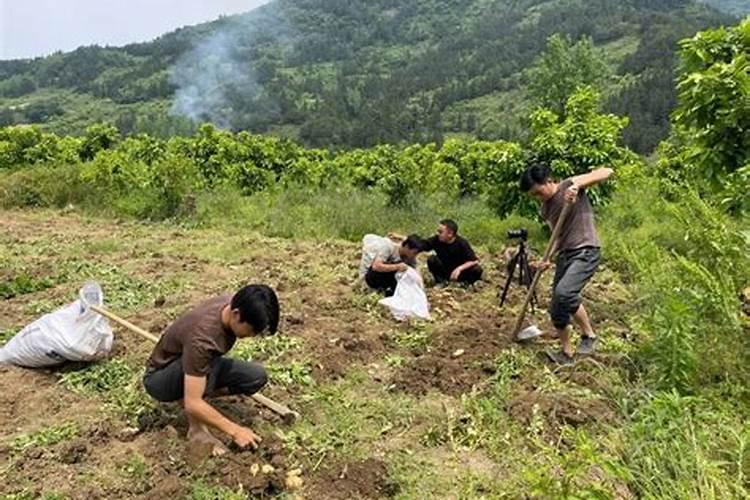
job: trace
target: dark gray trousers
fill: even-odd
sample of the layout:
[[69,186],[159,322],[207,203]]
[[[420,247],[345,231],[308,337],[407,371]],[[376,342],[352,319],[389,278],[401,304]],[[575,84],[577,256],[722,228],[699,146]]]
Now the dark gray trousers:
[[[238,394],[251,395],[259,391],[267,382],[266,372],[262,365],[254,362],[250,362],[219,356],[214,359],[211,364],[211,369],[208,375],[204,396],[208,396],[222,389],[226,388],[229,394]],[[162,368],[154,371],[147,371],[143,380],[144,387],[149,395],[160,402],[171,402],[183,399],[184,395],[184,374],[181,357]]]
[[600,261],[601,253],[599,247],[585,247],[576,249],[563,251],[558,254],[552,290],[553,294],[549,309],[550,317],[553,324],[557,329],[563,329],[569,325],[572,317],[582,302],[581,292],[596,270]]

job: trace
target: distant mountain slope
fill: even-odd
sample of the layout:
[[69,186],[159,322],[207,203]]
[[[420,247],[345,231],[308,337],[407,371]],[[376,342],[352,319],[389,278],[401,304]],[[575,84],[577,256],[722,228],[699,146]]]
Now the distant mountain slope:
[[712,6],[718,10],[728,13],[744,17],[750,14],[750,0],[702,0],[703,2]]
[[163,135],[189,131],[195,121],[210,120],[226,127],[292,136],[307,144],[322,146],[361,146],[385,142],[441,140],[445,134],[470,134],[485,138],[518,138],[524,134],[523,117],[528,107],[521,73],[544,48],[547,37],[556,32],[592,37],[617,76],[607,92],[608,108],[632,117],[626,140],[639,151],[649,151],[668,130],[667,116],[674,103],[672,66],[675,41],[706,27],[735,22],[735,18],[690,1],[674,0],[378,0],[276,0],[253,12],[171,32],[152,42],[116,48],[87,47],[34,60],[0,62],[0,124],[35,122],[58,132],[76,133],[95,120],[112,120],[126,133],[144,131]]

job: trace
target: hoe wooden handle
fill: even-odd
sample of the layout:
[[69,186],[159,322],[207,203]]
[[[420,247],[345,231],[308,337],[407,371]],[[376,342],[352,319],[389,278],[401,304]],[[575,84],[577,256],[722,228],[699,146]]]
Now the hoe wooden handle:
[[[94,305],[89,305],[90,309],[108,318],[140,336],[152,342],[157,343],[159,338],[100,306]],[[250,396],[256,402],[268,408],[281,416],[283,421],[288,424],[293,423],[300,415],[286,406],[276,402],[261,394],[257,393]]]
[[[543,257],[543,261],[548,261],[554,253],[557,245],[557,241],[563,225],[572,207],[572,203],[566,201],[552,233],[550,240],[547,246]],[[533,296],[536,287],[540,278],[543,273],[544,269],[537,269],[520,312],[515,325],[513,333],[513,338],[517,337],[518,333],[521,331],[527,308]]]

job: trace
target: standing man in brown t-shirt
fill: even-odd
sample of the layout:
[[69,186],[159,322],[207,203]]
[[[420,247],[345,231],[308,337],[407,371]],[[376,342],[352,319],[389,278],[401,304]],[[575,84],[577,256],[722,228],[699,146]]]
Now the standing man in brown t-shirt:
[[[599,265],[601,244],[596,231],[593,210],[585,189],[608,179],[614,171],[609,168],[602,168],[558,182],[552,181],[548,165],[534,164],[527,168],[520,178],[520,189],[541,202],[541,214],[551,228],[555,226],[566,202],[573,204],[562,227],[555,247],[558,252],[553,288],[553,294],[549,310],[551,319],[561,341],[561,352],[547,353],[555,363],[565,364],[572,363],[574,354],[570,340],[569,327],[572,318],[582,331],[582,337],[578,349],[579,354],[591,354],[595,349],[597,340],[586,311],[582,303],[581,291]],[[542,262],[538,267],[545,269],[550,266],[550,262]]]
[[230,420],[205,401],[204,397],[231,394],[251,395],[260,390],[267,382],[266,372],[260,364],[224,357],[238,338],[243,338],[276,333],[279,320],[279,304],[275,291],[266,285],[248,285],[233,295],[223,295],[207,300],[181,316],[166,329],[149,358],[143,386],[151,396],[162,402],[182,401],[189,422],[188,440],[213,445],[213,455],[220,455],[227,451],[223,443],[210,433],[209,426],[228,434],[239,447],[256,447],[261,440],[253,431]]

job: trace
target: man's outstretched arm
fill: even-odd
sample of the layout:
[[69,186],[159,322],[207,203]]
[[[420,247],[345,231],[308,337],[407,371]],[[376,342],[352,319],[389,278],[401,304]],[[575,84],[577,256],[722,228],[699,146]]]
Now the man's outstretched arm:
[[579,189],[584,189],[590,186],[598,184],[608,179],[613,173],[613,169],[609,168],[599,168],[588,173],[572,177],[571,179],[572,183],[568,188],[565,194],[566,202],[574,203],[578,195]]
[[595,185],[605,181],[614,173],[613,169],[609,168],[600,168],[590,172],[572,177],[571,182],[580,189],[583,189],[593,185]]

